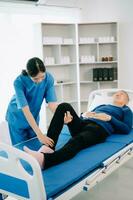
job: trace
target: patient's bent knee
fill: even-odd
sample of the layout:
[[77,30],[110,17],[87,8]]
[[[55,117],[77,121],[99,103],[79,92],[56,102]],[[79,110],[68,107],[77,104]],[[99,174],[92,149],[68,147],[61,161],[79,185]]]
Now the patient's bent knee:
[[64,111],[68,110],[69,111],[71,107],[72,109],[72,106],[68,103],[64,103],[66,102],[59,104],[57,108],[59,110],[64,110]]

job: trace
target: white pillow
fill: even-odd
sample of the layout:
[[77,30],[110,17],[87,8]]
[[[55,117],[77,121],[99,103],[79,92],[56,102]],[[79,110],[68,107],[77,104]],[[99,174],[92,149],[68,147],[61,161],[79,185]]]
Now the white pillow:
[[112,104],[112,97],[110,97],[106,96],[108,97],[97,95],[96,94],[93,100],[88,108],[88,111],[91,111],[96,107],[103,104]]
[[[112,104],[113,102],[113,98],[112,97],[97,95],[96,94],[93,100],[88,108],[88,111],[91,111],[96,107],[103,104]],[[129,108],[133,111],[133,100],[130,100],[128,104]]]

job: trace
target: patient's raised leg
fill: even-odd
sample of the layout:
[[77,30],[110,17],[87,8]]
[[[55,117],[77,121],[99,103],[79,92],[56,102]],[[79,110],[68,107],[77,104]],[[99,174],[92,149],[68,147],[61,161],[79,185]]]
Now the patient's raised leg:
[[67,124],[69,128],[70,132],[72,136],[75,136],[75,134],[79,133],[81,129],[83,121],[83,120],[80,119],[75,111],[72,106],[68,103],[63,103],[59,104],[55,112],[50,124],[47,134],[47,136],[54,140],[54,146],[55,144],[54,149],[57,143],[58,139],[58,138],[60,134],[64,124],[64,116],[67,111],[69,111],[73,118],[72,122],[71,122]]

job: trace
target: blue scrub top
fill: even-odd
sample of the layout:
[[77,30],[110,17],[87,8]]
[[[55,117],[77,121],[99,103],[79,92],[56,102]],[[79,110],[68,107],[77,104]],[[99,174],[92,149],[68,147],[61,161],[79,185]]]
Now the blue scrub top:
[[43,100],[45,99],[47,103],[52,102],[56,102],[57,100],[54,87],[54,79],[50,73],[46,72],[46,76],[45,78],[42,82],[38,83],[34,83],[29,76],[19,75],[14,82],[15,94],[12,98],[8,106],[7,112],[6,115],[6,120],[7,120],[9,124],[15,125],[15,128],[20,128],[24,129],[25,128],[29,128],[29,125],[21,109],[25,106],[28,105],[32,114],[34,117],[36,121],[37,121]]

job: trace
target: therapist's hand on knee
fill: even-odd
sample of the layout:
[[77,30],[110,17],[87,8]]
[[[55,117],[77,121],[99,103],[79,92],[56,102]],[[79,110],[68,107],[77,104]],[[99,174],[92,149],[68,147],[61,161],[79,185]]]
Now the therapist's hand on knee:
[[38,138],[41,143],[51,147],[55,146],[54,145],[54,141],[50,138],[45,135],[44,136],[41,132],[40,134],[38,134],[37,138],[38,136]]

